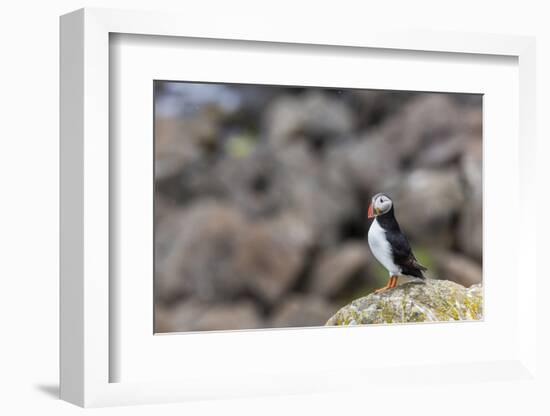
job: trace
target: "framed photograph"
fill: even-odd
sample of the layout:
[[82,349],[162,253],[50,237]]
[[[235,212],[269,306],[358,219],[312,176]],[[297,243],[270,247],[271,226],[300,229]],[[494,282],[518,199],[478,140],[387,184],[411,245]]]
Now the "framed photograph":
[[255,26],[207,25],[184,16],[159,13],[85,9],[61,17],[61,398],[84,407],[284,394],[319,393],[368,389],[376,398],[440,385],[435,408],[459,391],[484,390],[488,400],[497,400],[502,381],[515,388],[536,389],[536,302],[536,229],[534,177],[535,40],[527,37],[459,33],[385,32],[370,28],[359,34]]
[[345,325],[481,320],[483,316],[482,287],[482,94],[399,91],[154,80],[155,205],[154,324],[155,333]]

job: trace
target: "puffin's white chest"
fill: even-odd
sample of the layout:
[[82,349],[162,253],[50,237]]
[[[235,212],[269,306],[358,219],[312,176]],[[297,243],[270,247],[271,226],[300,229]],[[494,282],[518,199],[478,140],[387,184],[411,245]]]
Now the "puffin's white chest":
[[386,232],[379,224],[376,217],[369,228],[368,237],[368,243],[372,253],[379,262],[389,271],[390,275],[396,275],[401,273],[400,267],[394,264],[392,253],[391,246],[386,237]]

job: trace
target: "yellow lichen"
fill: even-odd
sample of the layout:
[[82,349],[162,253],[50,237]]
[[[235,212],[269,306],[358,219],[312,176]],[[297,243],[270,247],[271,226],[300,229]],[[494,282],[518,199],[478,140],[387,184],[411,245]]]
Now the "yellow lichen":
[[466,288],[450,281],[427,279],[424,283],[411,282],[379,294],[373,294],[357,299],[350,304],[342,308],[328,321],[326,325],[375,324],[379,323],[444,321],[459,320],[477,320],[482,319],[482,291],[479,285]]

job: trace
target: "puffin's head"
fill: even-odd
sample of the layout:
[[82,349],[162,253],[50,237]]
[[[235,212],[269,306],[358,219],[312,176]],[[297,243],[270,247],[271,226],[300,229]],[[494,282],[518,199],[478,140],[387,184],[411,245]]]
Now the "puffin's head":
[[368,218],[372,218],[386,213],[390,211],[393,205],[392,200],[386,195],[382,193],[378,193],[372,197],[372,199],[368,209]]

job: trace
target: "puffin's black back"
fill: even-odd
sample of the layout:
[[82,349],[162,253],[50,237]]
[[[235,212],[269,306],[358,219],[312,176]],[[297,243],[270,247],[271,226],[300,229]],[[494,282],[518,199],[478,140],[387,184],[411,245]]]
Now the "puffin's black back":
[[419,264],[413,253],[409,243],[406,237],[402,232],[398,223],[395,217],[393,205],[392,208],[386,213],[377,216],[376,219],[381,227],[386,231],[386,238],[391,246],[393,259],[395,264],[400,266],[403,274],[417,277],[424,278],[423,271],[427,270],[425,267]]

